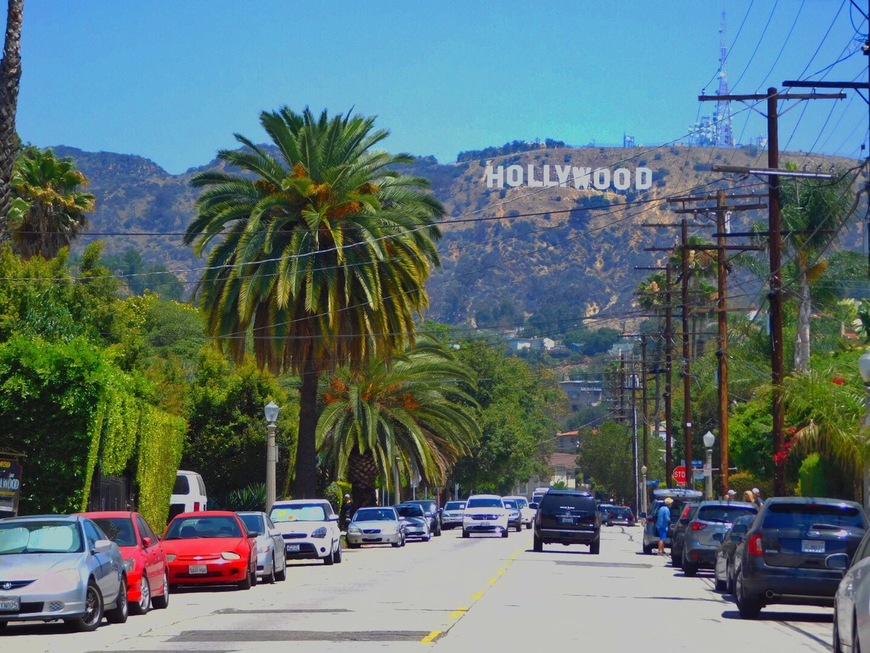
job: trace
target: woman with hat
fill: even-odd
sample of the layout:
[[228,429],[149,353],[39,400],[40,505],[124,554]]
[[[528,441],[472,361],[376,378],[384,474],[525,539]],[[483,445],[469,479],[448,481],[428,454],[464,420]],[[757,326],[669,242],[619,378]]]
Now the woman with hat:
[[656,516],[656,528],[659,534],[658,555],[665,555],[664,548],[671,520],[670,506],[672,505],[673,499],[668,497],[664,500],[664,504],[659,509]]

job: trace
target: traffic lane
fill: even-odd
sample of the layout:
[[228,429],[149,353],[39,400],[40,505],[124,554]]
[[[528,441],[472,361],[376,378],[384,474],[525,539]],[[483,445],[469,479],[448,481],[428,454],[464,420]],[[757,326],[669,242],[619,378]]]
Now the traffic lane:
[[790,607],[786,609],[766,608],[757,622],[741,620],[730,597],[714,592],[712,574],[688,578],[670,565],[668,556],[642,555],[640,527],[616,527],[602,530],[601,554],[593,557],[584,546],[545,545],[544,553],[522,552],[504,576],[434,645],[437,653],[461,653],[476,645],[496,650],[551,649],[594,644],[601,651],[645,650],[696,651],[701,647],[707,653],[732,653],[737,646],[749,651],[781,650],[824,651],[831,649],[831,609]]

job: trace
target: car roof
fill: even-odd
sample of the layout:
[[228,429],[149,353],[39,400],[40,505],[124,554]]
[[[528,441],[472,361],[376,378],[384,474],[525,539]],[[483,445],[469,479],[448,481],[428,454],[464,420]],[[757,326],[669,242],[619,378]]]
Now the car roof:
[[187,512],[176,515],[173,519],[202,517],[221,516],[228,516],[237,517],[236,513],[232,511],[210,510],[206,511]]
[[584,491],[580,490],[566,489],[551,489],[545,494],[549,495],[566,496],[575,496],[592,498],[591,493]]
[[0,519],[0,521],[7,522],[22,522],[43,521],[48,520],[69,522],[73,523],[82,521],[80,520],[86,517],[76,514],[67,515],[65,514],[43,514],[41,515],[32,515],[11,517]]
[[130,511],[86,511],[88,512],[76,513],[82,516],[90,519],[109,518],[134,518],[138,513]]
[[799,504],[810,505],[814,504],[831,505],[854,507],[859,509],[863,509],[860,503],[852,501],[834,498],[818,497],[770,497],[764,501],[764,506],[779,504]]
[[721,500],[706,500],[700,503],[700,507],[711,506],[734,506],[748,508],[757,508],[757,506],[753,503],[741,501]]
[[655,499],[663,499],[667,497],[673,498],[675,499],[680,498],[703,499],[703,492],[696,490],[691,490],[683,488],[663,488],[653,490],[653,495]]
[[279,500],[274,502],[272,506],[273,509],[278,506],[286,507],[290,506],[299,505],[324,504],[330,504],[327,499],[316,498],[312,499]]
[[491,494],[476,494],[468,497],[466,501],[472,499],[484,498],[491,499],[497,499],[501,500],[502,499],[501,495]]
[[267,516],[265,512],[261,511],[236,511],[238,515],[250,515]]

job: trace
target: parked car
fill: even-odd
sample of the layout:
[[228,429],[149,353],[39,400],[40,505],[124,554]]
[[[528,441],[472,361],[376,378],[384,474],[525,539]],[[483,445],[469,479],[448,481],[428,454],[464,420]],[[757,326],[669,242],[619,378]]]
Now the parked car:
[[270,514],[270,518],[283,537],[286,560],[298,560],[307,559],[322,560],[325,565],[340,564],[342,560],[340,540],[341,534],[338,525],[338,516],[327,499],[301,499],[299,500],[279,500],[273,504]]
[[357,510],[348,526],[346,537],[348,548],[358,548],[363,544],[391,544],[394,548],[403,547],[406,541],[405,526],[394,507],[365,507]]
[[176,515],[183,513],[204,511],[208,510],[208,500],[205,485],[200,474],[194,471],[178,470],[176,476],[176,480],[170,500],[169,518],[171,519]]
[[634,526],[636,522],[634,515],[630,507],[626,506],[618,506],[609,511],[609,517],[607,525],[611,526],[615,525]]
[[425,515],[429,521],[429,526],[431,534],[437,537],[441,536],[442,530],[442,510],[434,499],[410,500],[403,503],[410,503],[420,505],[423,510]]
[[694,576],[700,568],[711,569],[715,568],[718,549],[735,519],[741,516],[751,515],[753,520],[758,511],[755,503],[716,500],[702,502],[698,507],[685,532],[682,555],[682,568],[686,576]]
[[82,514],[96,523],[103,533],[119,547],[126,568],[127,594],[130,611],[136,614],[145,614],[150,608],[165,609],[169,603],[169,586],[166,556],[162,543],[141,514],[134,512],[89,512]]
[[124,623],[128,617],[127,583],[124,562],[119,547],[106,536],[93,521],[81,516],[44,515],[0,519],[0,627],[5,627],[9,621],[48,621],[62,620],[74,631],[94,631],[105,616],[110,623]]
[[836,590],[834,602],[832,649],[835,653],[842,653],[846,651],[857,653],[863,650],[870,650],[870,530],[859,544],[850,562],[848,554],[843,553],[833,554],[827,557],[826,562],[828,568],[846,571]]
[[163,543],[167,559],[170,585],[235,584],[239,589],[248,590],[257,582],[257,557],[256,540],[248,535],[247,528],[236,513],[227,511],[203,511],[180,514],[173,518],[164,532]]
[[[682,568],[684,543],[687,529],[697,513],[700,504],[695,502],[685,504],[682,511],[679,515],[676,522],[672,526],[670,548],[671,562],[673,567],[678,568]],[[673,503],[670,508],[673,510]]]
[[466,501],[448,501],[443,508],[442,517],[442,529],[448,530],[458,526],[462,526],[463,517]]
[[284,552],[284,541],[281,533],[275,526],[267,514],[261,511],[242,511],[237,513],[247,528],[249,533],[255,537],[257,549],[257,577],[263,579],[269,584],[286,579],[286,558]]
[[613,504],[607,504],[603,503],[598,505],[598,508],[601,525],[607,526],[610,525],[610,520],[612,512],[618,507]]
[[494,495],[481,494],[470,496],[467,501],[464,515],[462,537],[467,539],[473,533],[499,533],[505,538],[509,535],[508,513],[500,496]]
[[559,543],[564,545],[575,544],[588,545],[591,554],[597,555],[600,550],[600,515],[594,499],[589,493],[573,490],[559,490],[551,489],[542,499],[534,522],[533,541],[533,550],[539,552],[543,550],[543,545],[549,543]]
[[725,533],[716,553],[715,573],[715,590],[733,593],[734,568],[734,557],[737,547],[743,540],[747,531],[756,518],[756,513],[748,513],[737,517]]
[[677,488],[662,488],[653,490],[653,502],[649,512],[646,517],[642,539],[642,549],[644,554],[651,554],[653,549],[657,548],[659,541],[659,536],[656,526],[656,518],[659,510],[664,504],[665,498],[672,498],[670,509],[670,525],[665,543],[665,547],[670,547],[674,526],[685,507],[686,503],[692,502],[696,503],[702,501],[703,495],[700,491]]
[[764,606],[778,603],[832,607],[842,575],[842,570],[829,568],[825,563],[827,556],[843,553],[852,558],[867,530],[867,519],[860,504],[836,499],[793,497],[773,497],[766,500],[735,556],[736,565],[734,595],[741,618],[754,619]]
[[426,517],[422,507],[416,503],[404,503],[394,506],[394,507],[404,528],[406,538],[413,538],[428,542],[431,538],[432,534],[430,528],[430,519]]
[[512,499],[503,498],[503,504],[508,513],[508,528],[515,528],[517,532],[522,531],[522,516],[516,501]]
[[506,496],[505,499],[509,499],[515,501],[520,511],[522,524],[528,529],[531,529],[535,517],[536,509],[531,507],[529,502],[525,497],[517,495]]
[[551,488],[548,486],[539,486],[541,487],[536,487],[533,491],[531,503],[535,503],[540,504],[541,499]]

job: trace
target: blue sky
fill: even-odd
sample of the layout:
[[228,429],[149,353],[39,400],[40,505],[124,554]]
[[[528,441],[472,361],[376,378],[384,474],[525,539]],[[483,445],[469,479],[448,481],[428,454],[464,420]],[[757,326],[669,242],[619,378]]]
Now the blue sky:
[[[74,0],[26,0],[22,44],[23,70],[17,124],[22,139],[42,147],[57,145],[142,155],[174,174],[209,162],[220,148],[235,147],[234,132],[265,141],[257,115],[284,106],[378,115],[378,126],[391,130],[386,149],[454,161],[458,152],[518,140],[553,138],[573,144],[621,145],[623,132],[634,136],[638,144],[651,145],[684,139],[690,124],[713,108],[696,100],[702,90],[715,93],[719,51],[719,17],[724,3],[730,52],[726,66],[732,93],[755,93],[788,79],[867,80],[867,58],[860,50],[868,23],[846,0],[586,0],[539,2],[444,0],[437,2],[239,0]],[[798,103],[781,119],[781,147],[859,157],[868,132],[868,105],[851,91],[848,100]],[[764,134],[764,118],[735,104],[734,133],[743,143]]]

